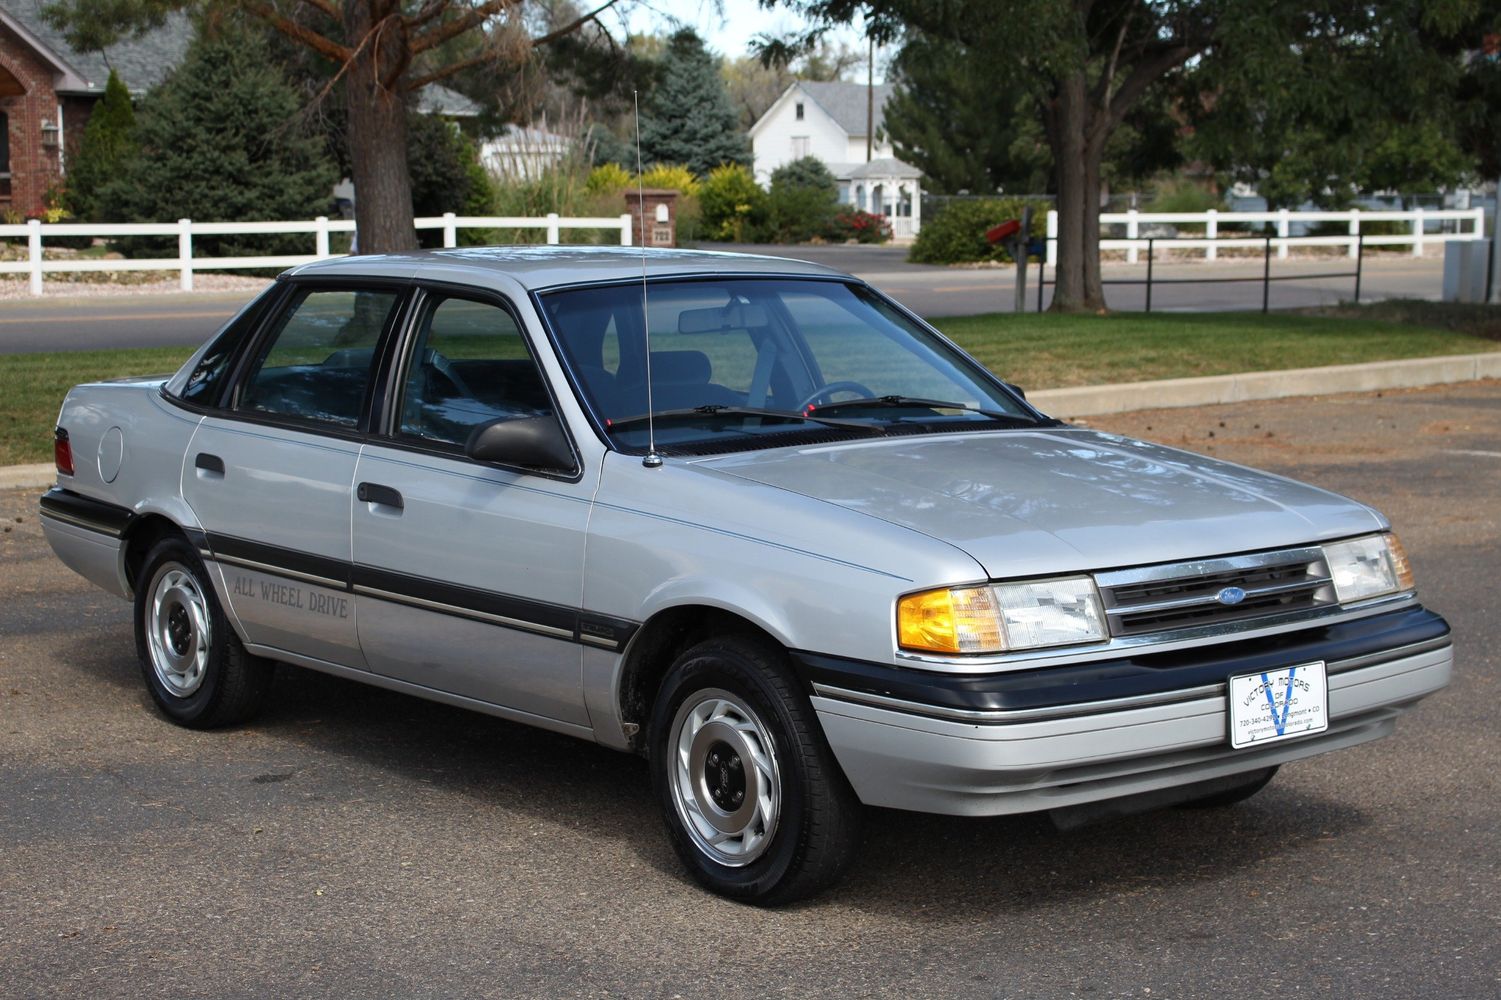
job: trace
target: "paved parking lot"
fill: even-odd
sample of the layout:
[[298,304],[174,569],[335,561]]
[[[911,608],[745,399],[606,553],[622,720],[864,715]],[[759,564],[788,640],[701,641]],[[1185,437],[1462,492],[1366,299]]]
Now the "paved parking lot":
[[35,522],[36,492],[0,492],[0,694],[0,995],[21,997],[452,996],[599,996],[1390,997],[1495,998],[1501,991],[1501,752],[1497,746],[1501,635],[1495,571],[1501,564],[1501,383],[1103,417],[1094,424],[1278,470],[1378,503],[1402,530],[1426,600],[1456,626],[1457,682],[1405,719],[1394,739],[1290,766],[1255,800],[1223,811],[1166,810],[1060,835],[1041,819],[962,820],[873,811],[861,859],[841,888],[798,908],[763,912],[706,896],[680,874],[650,800],[644,763],[562,737],[301,671],[282,670],[268,713],[252,727],[209,734],[176,729],[152,711],[137,673],[126,605],[93,590],[51,558]]

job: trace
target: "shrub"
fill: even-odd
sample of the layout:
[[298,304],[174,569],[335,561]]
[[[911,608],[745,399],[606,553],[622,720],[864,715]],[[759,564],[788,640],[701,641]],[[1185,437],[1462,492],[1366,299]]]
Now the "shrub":
[[856,209],[839,212],[834,218],[831,232],[832,238],[840,240],[854,240],[860,243],[875,244],[890,241],[892,234],[891,223],[883,216]]
[[744,242],[752,238],[765,224],[767,212],[767,194],[755,181],[749,169],[739,164],[724,164],[711,170],[701,189],[700,204],[704,234],[707,239],[737,242]]
[[[450,212],[462,215],[485,214],[494,200],[490,176],[479,161],[478,150],[473,140],[448,121],[438,116],[411,112],[408,116],[408,164],[414,216],[428,217]],[[442,245],[442,230],[422,230],[417,233],[423,247],[437,247]],[[473,245],[480,235],[474,230],[460,230],[459,239],[463,245]]]
[[1198,213],[1213,210],[1224,210],[1225,206],[1222,197],[1201,184],[1182,178],[1172,178],[1159,185],[1153,198],[1140,210],[1155,213]]
[[698,179],[687,167],[676,164],[657,163],[645,170],[640,179],[641,185],[646,188],[655,188],[676,190],[682,195],[696,196],[701,186]]
[[834,217],[839,209],[837,181],[822,162],[812,157],[804,157],[781,166],[772,173],[768,202],[769,208],[769,236],[777,242],[803,242],[817,238],[826,238],[832,231]]
[[592,194],[612,194],[623,190],[632,184],[632,177],[626,169],[614,162],[607,162],[594,167],[590,172],[585,184],[586,190]]
[[[264,36],[224,25],[195,39],[181,65],[144,101],[137,119],[137,155],[100,193],[105,215],[129,221],[160,222],[186,217],[202,221],[304,220],[327,211],[336,171],[323,140],[299,129],[297,119],[302,101],[271,56]],[[308,252],[312,240],[306,235],[259,236],[231,235],[196,237],[194,252],[206,256]],[[159,254],[176,250],[176,239],[136,237],[120,241],[123,251]]]
[[[1017,198],[951,200],[931,216],[923,220],[921,229],[909,253],[908,259],[913,262],[941,264],[986,261],[1010,261],[1010,254],[1001,246],[993,246],[984,238],[987,230],[1009,219],[1019,219],[1028,200]],[[1047,202],[1036,202],[1030,235],[1034,237],[1045,235]]]
[[134,153],[135,116],[128,91],[115,72],[111,69],[104,95],[92,109],[79,146],[68,162],[65,206],[76,219],[87,222],[106,221],[100,213],[99,194],[106,183],[124,168]]

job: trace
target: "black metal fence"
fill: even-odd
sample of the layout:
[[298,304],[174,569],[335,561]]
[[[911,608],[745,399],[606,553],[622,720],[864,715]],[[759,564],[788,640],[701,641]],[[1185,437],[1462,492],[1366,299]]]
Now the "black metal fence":
[[[1258,276],[1229,276],[1182,278],[1154,278],[1155,246],[1160,243],[1191,242],[1202,248],[1203,239],[1189,238],[1142,238],[1147,245],[1145,278],[1113,279],[1101,281],[1103,285],[1145,285],[1145,312],[1151,312],[1154,285],[1206,284],[1261,282],[1262,286],[1262,313],[1268,312],[1270,304],[1270,288],[1273,282],[1342,279],[1353,279],[1353,301],[1357,304],[1360,300],[1364,253],[1364,235],[1354,237],[1357,246],[1353,271],[1345,271],[1272,275],[1272,245],[1280,239],[1272,236],[1264,237],[1262,274]],[[1039,279],[1037,283],[1037,311],[1043,311],[1045,288],[1056,285],[1056,280],[1046,280],[1046,260],[1039,260]]]

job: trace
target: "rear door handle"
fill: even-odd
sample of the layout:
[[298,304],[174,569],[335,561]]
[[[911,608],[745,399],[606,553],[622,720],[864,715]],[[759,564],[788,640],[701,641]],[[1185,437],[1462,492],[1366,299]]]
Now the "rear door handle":
[[225,475],[225,464],[219,456],[208,453],[198,453],[195,458],[195,468],[204,472],[216,475],[221,477]]
[[378,504],[394,508],[399,510],[404,509],[404,501],[399,491],[387,486],[362,481],[357,488],[357,497],[362,502]]

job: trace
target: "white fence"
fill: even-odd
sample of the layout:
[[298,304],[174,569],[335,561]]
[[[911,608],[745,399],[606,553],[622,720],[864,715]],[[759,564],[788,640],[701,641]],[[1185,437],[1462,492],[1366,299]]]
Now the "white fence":
[[[1100,239],[1100,250],[1125,250],[1128,263],[1138,263],[1140,251],[1148,246],[1148,240],[1140,235],[1142,225],[1192,225],[1205,227],[1204,237],[1173,237],[1169,245],[1174,249],[1202,249],[1206,260],[1216,260],[1219,248],[1265,248],[1268,240],[1264,236],[1219,238],[1219,227],[1244,228],[1245,224],[1258,226],[1275,223],[1277,235],[1270,240],[1279,259],[1285,259],[1291,246],[1344,246],[1352,259],[1363,246],[1411,245],[1412,256],[1421,256],[1427,244],[1484,239],[1484,211],[1480,208],[1464,210],[1427,210],[1420,208],[1409,211],[1389,211],[1385,210],[1237,212],[1167,213],[1124,212],[1100,214],[1101,226],[1125,224],[1126,238]],[[1347,223],[1347,235],[1290,236],[1293,224]],[[1406,233],[1361,236],[1363,222],[1406,222],[1411,230]],[[1058,219],[1056,210],[1047,212],[1047,265],[1055,265],[1057,256]],[[1453,222],[1452,231],[1428,232],[1428,226]]]
[[[308,221],[266,222],[194,222],[184,218],[175,223],[141,224],[44,224],[34,219],[24,224],[0,225],[0,238],[26,237],[28,250],[26,260],[0,261],[0,274],[28,273],[31,295],[42,295],[46,273],[110,272],[163,270],[180,272],[180,288],[192,291],[195,271],[288,267],[340,255],[330,252],[330,234],[355,232],[355,222],[321,217]],[[618,231],[621,246],[632,245],[632,217],[629,213],[611,217],[515,217],[458,216],[448,213],[440,217],[416,218],[416,230],[442,230],[444,247],[457,247],[457,234],[460,229],[543,229],[548,244],[560,244],[563,229],[601,229]],[[44,241],[49,237],[109,237],[144,236],[177,236],[177,257],[116,259],[82,258],[51,260],[43,258]],[[283,235],[306,234],[313,236],[313,253],[301,255],[194,257],[193,237],[215,235]]]

